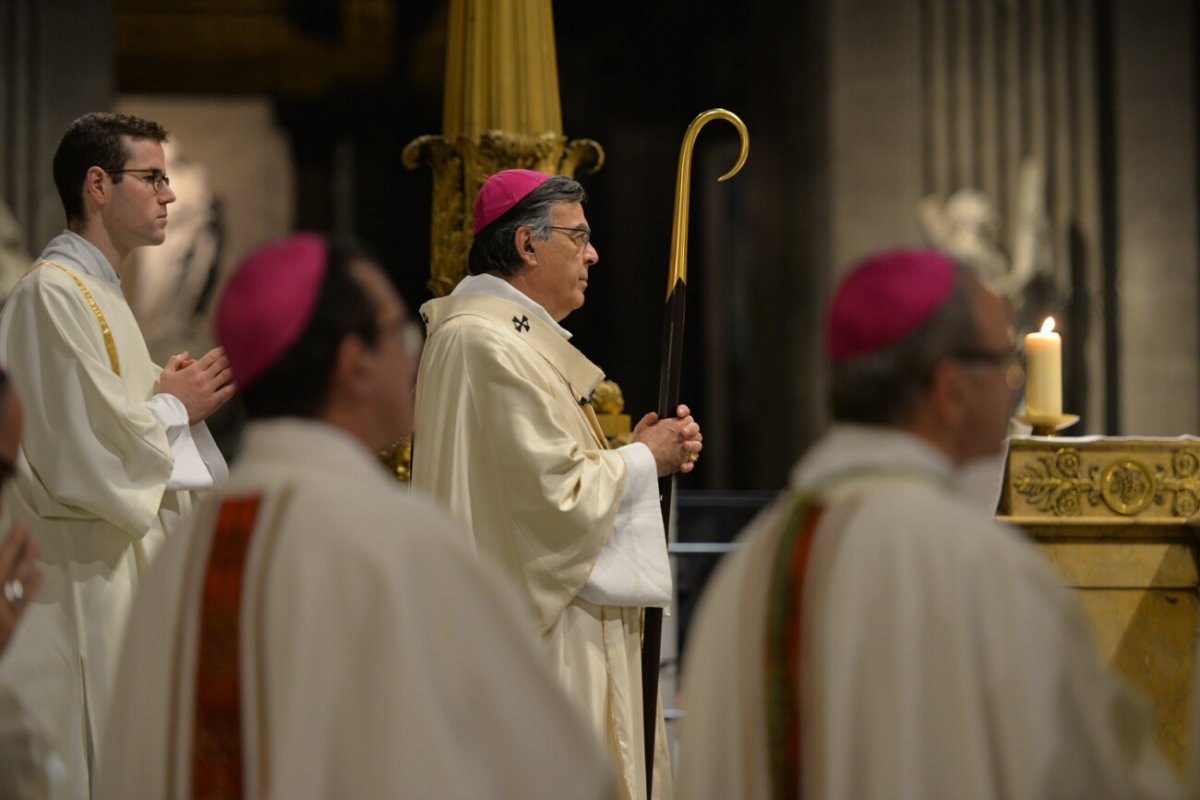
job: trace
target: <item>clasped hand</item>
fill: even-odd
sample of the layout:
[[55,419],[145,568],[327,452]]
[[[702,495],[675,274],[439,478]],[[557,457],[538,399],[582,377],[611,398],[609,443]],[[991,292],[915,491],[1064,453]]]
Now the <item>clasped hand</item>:
[[656,462],[658,477],[664,477],[675,472],[688,473],[695,468],[695,460],[703,447],[700,426],[693,418],[688,407],[682,404],[677,407],[675,419],[660,419],[654,411],[644,415],[637,424],[633,432],[633,441],[643,443],[651,450]]
[[187,351],[173,356],[167,363],[159,378],[157,392],[173,395],[180,400],[187,410],[190,424],[195,424],[206,419],[231,397],[235,390],[229,363],[222,347],[216,347],[199,359],[191,359]]

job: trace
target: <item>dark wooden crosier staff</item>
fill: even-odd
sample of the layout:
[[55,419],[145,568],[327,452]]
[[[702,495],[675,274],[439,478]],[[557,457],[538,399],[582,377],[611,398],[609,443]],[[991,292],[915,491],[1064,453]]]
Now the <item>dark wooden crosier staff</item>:
[[[679,401],[686,299],[688,220],[692,150],[700,129],[712,120],[723,119],[734,125],[740,135],[740,153],[734,166],[717,180],[725,181],[737,174],[745,163],[748,154],[749,142],[746,126],[736,114],[724,109],[712,109],[699,114],[688,127],[681,148],[678,167],[672,233],[672,242],[663,331],[658,412],[660,419],[674,418]],[[652,795],[662,623],[662,609],[646,608],[644,612],[642,663],[644,734],[648,800]],[[674,477],[660,478],[661,505],[665,531],[669,531]]]

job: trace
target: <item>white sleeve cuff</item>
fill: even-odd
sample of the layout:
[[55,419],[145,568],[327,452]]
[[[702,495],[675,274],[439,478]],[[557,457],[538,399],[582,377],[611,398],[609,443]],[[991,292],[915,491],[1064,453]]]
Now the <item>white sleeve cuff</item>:
[[649,448],[639,442],[617,449],[626,462],[626,475],[623,493],[612,531],[599,555],[587,582],[578,594],[583,600],[599,605],[634,607],[668,607],[672,597],[672,582],[669,559],[659,500],[656,464]]
[[204,422],[189,426],[187,410],[179,399],[170,394],[158,393],[145,403],[145,407],[165,429],[174,464],[166,485],[166,490],[198,490],[211,489],[215,483],[228,477],[227,466]]

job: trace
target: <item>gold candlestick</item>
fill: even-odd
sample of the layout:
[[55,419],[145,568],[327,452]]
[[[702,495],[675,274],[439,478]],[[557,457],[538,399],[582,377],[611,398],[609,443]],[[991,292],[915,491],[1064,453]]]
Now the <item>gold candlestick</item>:
[[1079,421],[1080,416],[1072,414],[1040,414],[1032,415],[1026,414],[1015,417],[1016,420],[1032,427],[1032,435],[1037,436],[1044,436],[1051,437],[1057,435],[1058,431],[1070,427]]

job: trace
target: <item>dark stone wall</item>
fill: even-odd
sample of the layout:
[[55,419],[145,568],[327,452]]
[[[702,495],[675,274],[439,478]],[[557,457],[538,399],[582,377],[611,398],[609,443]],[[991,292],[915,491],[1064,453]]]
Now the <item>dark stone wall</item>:
[[26,248],[36,255],[45,241],[66,227],[61,205],[53,186],[50,164],[60,136],[73,119],[86,112],[111,108],[114,90],[113,71],[113,0],[3,0],[0,4],[0,199],[11,209],[23,231]]

